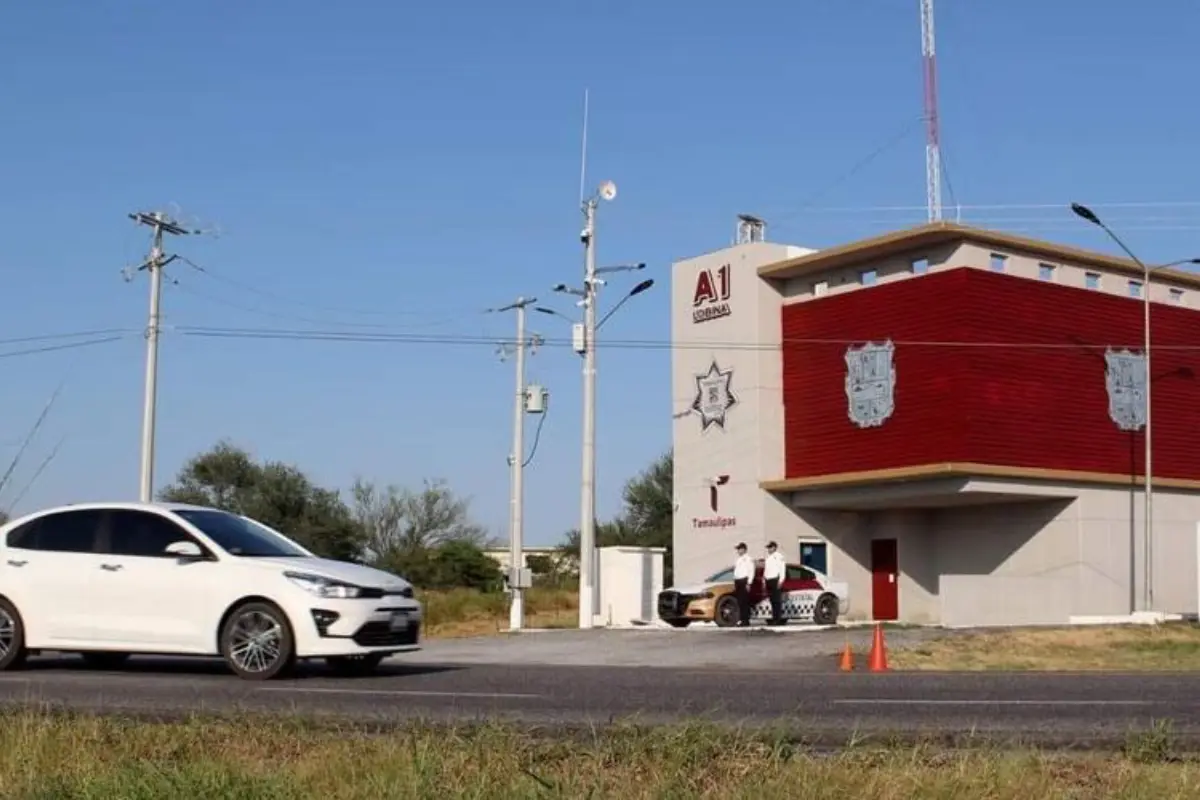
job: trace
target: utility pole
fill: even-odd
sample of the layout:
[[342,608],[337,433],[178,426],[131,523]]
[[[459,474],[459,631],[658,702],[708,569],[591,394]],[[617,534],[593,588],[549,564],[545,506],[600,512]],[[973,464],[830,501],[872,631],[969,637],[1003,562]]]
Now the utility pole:
[[[510,631],[522,630],[524,622],[523,593],[530,583],[530,573],[524,567],[523,544],[523,474],[525,454],[524,439],[524,418],[526,413],[543,412],[544,394],[540,388],[527,386],[525,370],[525,349],[534,351],[541,341],[537,335],[530,337],[526,335],[526,308],[537,302],[536,298],[519,297],[513,304],[493,310],[497,312],[516,310],[517,330],[515,343],[516,377],[516,392],[514,400],[512,449],[508,461],[510,469],[510,550],[509,589],[511,593],[510,616]],[[531,398],[531,388],[536,396]]]
[[158,341],[160,329],[160,314],[161,280],[163,268],[176,259],[176,255],[166,256],[163,249],[163,234],[185,235],[193,232],[182,227],[168,215],[162,212],[137,212],[127,215],[137,223],[153,229],[152,247],[149,256],[136,270],[147,270],[150,275],[150,308],[146,334],[147,344],[141,449],[140,484],[139,500],[149,503],[153,498],[153,478],[155,439]]

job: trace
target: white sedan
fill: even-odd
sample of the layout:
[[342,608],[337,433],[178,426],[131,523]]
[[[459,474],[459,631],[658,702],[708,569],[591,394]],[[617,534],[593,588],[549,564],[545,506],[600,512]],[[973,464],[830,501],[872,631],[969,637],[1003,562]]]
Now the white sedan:
[[221,656],[242,679],[265,680],[286,674],[298,659],[323,658],[339,672],[368,672],[391,654],[418,650],[422,612],[411,585],[403,578],[365,566],[320,558],[280,533],[249,518],[211,508],[179,504],[114,502],[71,505],[33,513],[0,526],[0,671],[19,667],[28,655],[43,650],[81,653],[92,666],[117,665],[131,654]]

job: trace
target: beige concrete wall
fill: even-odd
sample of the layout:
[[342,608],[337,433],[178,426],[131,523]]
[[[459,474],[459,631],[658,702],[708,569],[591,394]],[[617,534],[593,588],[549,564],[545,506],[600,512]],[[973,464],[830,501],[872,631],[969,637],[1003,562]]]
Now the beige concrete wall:
[[[898,551],[900,620],[908,622],[964,625],[1065,624],[1072,615],[1124,615],[1141,608],[1143,527],[1141,491],[1089,486],[1008,486],[1034,496],[1041,491],[1074,495],[944,508],[847,511],[800,509],[793,511],[803,524],[803,535],[822,536],[830,543],[830,570],[851,587],[851,619],[870,619],[871,605],[870,541],[895,537]],[[1155,610],[1189,614],[1198,612],[1196,526],[1200,516],[1200,494],[1161,490],[1155,493],[1154,566]]]
[[[961,243],[892,257],[885,260],[866,263],[849,268],[814,273],[780,283],[785,303],[804,302],[821,296],[871,288],[863,282],[864,272],[873,271],[876,285],[920,276],[913,263],[923,260],[927,266],[926,274],[961,266],[991,271],[993,253],[1003,257],[1003,272],[1033,280],[1047,279],[1059,284],[1089,289],[1087,275],[1092,272],[1098,276],[1098,291],[1130,297],[1130,283],[1142,284],[1141,278],[1094,267],[1044,259],[1016,252],[994,250],[972,243]],[[1200,308],[1200,290],[1174,282],[1161,275],[1155,275],[1151,282],[1150,294],[1153,302]],[[1050,274],[1043,279],[1042,265],[1050,268]]]
[[[740,245],[675,263],[672,272],[672,391],[675,505],[674,524],[674,569],[677,582],[695,581],[733,563],[733,545],[744,540],[755,555],[773,538],[785,547],[794,542],[801,523],[780,502],[759,488],[759,482],[784,474],[782,381],[782,362],[779,355],[781,297],[777,289],[757,277],[759,266],[810,252],[799,248],[760,242]],[[730,389],[737,402],[726,411],[724,424],[703,428],[701,415],[690,408],[697,397],[697,378],[706,374],[714,362],[720,371],[730,373]],[[693,300],[698,276],[706,270],[715,276],[726,265],[731,271],[728,315],[695,322]],[[711,480],[727,474],[730,482],[718,488],[719,508],[715,514],[709,506]],[[698,527],[695,521],[708,522],[722,518],[733,523],[717,527]]]

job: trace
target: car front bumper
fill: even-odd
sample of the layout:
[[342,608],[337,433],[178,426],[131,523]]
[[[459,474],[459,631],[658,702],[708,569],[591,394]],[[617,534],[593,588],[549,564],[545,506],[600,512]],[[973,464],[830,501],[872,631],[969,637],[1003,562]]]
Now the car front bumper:
[[668,590],[661,593],[658,598],[657,609],[658,617],[668,623],[686,620],[703,622],[715,620],[715,598],[707,598],[694,595],[682,594]]
[[410,598],[395,597],[339,600],[309,597],[292,614],[297,658],[330,656],[409,652],[419,650],[423,616],[421,604]]

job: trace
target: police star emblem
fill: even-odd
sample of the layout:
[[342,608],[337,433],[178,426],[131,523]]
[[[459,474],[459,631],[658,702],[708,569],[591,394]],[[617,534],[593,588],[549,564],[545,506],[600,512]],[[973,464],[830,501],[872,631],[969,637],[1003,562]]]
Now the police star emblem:
[[701,417],[702,432],[715,425],[724,430],[728,411],[739,402],[731,390],[732,369],[722,371],[714,359],[707,372],[696,377],[697,392],[691,409]]

